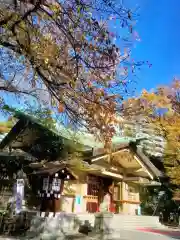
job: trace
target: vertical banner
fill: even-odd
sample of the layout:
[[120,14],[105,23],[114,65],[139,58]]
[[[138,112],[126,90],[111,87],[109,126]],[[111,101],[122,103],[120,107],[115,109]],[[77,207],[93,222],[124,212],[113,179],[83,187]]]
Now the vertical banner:
[[49,177],[45,178],[43,178],[43,185],[42,190],[46,192],[47,193],[49,189]]
[[22,210],[22,205],[24,198],[24,179],[17,179],[16,192],[16,212],[17,214],[21,212]]

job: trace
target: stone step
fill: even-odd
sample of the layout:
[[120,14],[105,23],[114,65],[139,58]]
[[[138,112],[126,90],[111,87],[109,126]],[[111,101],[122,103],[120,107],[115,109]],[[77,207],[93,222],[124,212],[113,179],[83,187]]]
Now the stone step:
[[[132,229],[144,227],[159,228],[164,228],[159,221],[158,217],[156,216],[132,216],[128,215],[114,214],[111,220],[108,224],[111,229]],[[86,220],[88,220],[91,225],[94,226],[95,220],[95,216],[91,214],[78,214],[78,216],[77,216],[80,221],[83,222]]]
[[117,225],[113,224],[110,224],[109,228],[110,227],[112,229],[117,229],[132,228],[130,229],[134,228],[132,229],[137,228],[143,228],[141,227],[148,228],[167,228],[163,225],[147,224],[123,224],[119,225],[115,224]]
[[[87,219],[91,224],[91,226],[98,225],[95,221],[95,215],[91,214],[79,214],[69,215],[64,214],[56,218],[46,218],[36,217],[32,220],[30,229],[27,235],[28,237],[25,239],[29,239],[38,235],[43,239],[47,239],[47,240],[51,239],[50,236],[54,235],[54,240],[55,239],[62,239],[63,236],[69,234],[69,233],[78,234],[78,230],[80,225],[84,223]],[[158,217],[141,216],[126,216],[118,214],[119,215],[113,215],[112,218],[107,219],[107,221],[103,219],[103,223],[105,227],[104,229],[108,229],[112,231],[112,232],[116,232],[126,230],[130,231],[135,230],[142,228],[164,229],[165,227],[158,222]]]
[[[112,220],[114,222],[119,224],[120,223],[126,223],[131,224],[129,223],[144,224],[160,224],[159,221],[158,217],[150,216],[134,216],[126,215],[114,214]],[[79,215],[78,213],[77,218],[81,221],[83,221],[88,220],[88,221],[93,223],[95,220],[95,216],[90,214]]]
[[115,229],[135,229],[144,227],[146,228],[150,227],[149,228],[165,229],[166,227],[162,225],[159,221],[158,217],[150,216],[123,216],[119,215],[118,217],[117,215],[113,217],[111,222],[110,224],[110,228]]

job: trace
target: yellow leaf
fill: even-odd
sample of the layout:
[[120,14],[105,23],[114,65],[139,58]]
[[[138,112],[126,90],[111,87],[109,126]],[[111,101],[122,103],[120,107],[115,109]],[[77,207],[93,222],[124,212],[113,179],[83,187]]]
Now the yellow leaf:
[[65,108],[64,109],[64,104],[60,103],[59,102],[58,111],[60,113],[64,112]]

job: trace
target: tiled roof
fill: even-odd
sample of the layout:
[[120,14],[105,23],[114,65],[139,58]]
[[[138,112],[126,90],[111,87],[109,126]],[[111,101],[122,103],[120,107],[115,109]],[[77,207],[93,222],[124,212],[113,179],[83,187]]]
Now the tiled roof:
[[[15,117],[21,120],[26,120],[41,126],[42,130],[43,128],[47,131],[48,131],[54,135],[57,136],[70,140],[75,141],[85,147],[94,150],[103,148],[103,143],[100,143],[102,142],[96,140],[94,136],[85,132],[80,132],[82,131],[75,132],[72,130],[64,127],[63,125],[59,124],[56,127],[56,129],[50,129],[50,130],[43,126],[35,117],[16,111],[15,113]],[[153,173],[156,177],[161,177],[162,175],[160,171],[153,165],[148,157],[146,157],[144,153],[140,149],[136,149],[135,151],[141,160]],[[128,137],[124,137],[114,136],[112,140],[112,143],[116,149],[121,148],[121,146],[125,146],[128,147],[132,146],[131,142],[136,142],[137,139]],[[0,144],[0,148],[2,148],[6,146],[11,139],[9,138],[8,140],[8,135],[12,133],[14,131],[10,131],[10,132]],[[18,123],[14,126],[15,130]]]
[[[61,124],[57,123],[55,129],[50,129],[50,131],[56,135],[58,135],[66,139],[73,140],[71,141],[77,142],[82,145],[90,148],[99,147],[103,147],[103,143],[97,140],[94,135],[88,133],[84,131],[76,131],[76,132],[71,129],[66,127]],[[15,111],[15,117],[19,119],[25,119],[35,123],[41,126],[42,127],[46,128],[46,127],[42,125],[40,121],[36,117],[23,113],[20,111]],[[135,138],[127,137],[122,137],[115,135],[112,140],[112,144],[117,144],[126,142],[127,143],[131,141],[135,141],[136,140]]]

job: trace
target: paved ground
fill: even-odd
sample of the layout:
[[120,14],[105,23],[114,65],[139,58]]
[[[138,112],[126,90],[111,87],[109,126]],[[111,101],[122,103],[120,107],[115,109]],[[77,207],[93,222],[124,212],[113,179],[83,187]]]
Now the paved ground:
[[168,230],[168,228],[165,230],[160,229],[146,228],[140,228],[142,229],[138,229],[138,231],[143,232],[150,233],[159,234],[161,235],[170,237],[172,239],[180,239],[180,229],[176,228],[178,229],[169,228]]
[[[167,240],[180,239],[180,231],[169,230],[163,231],[165,230],[152,229],[146,228],[148,229],[129,230],[122,230],[119,232],[113,233],[112,235],[108,236],[107,235],[103,237],[103,236],[98,234],[96,235],[92,235],[85,237],[87,236],[81,235],[70,235],[69,237],[65,238],[58,238],[57,240],[66,240],[64,239],[73,240],[119,240],[138,240],[142,239],[147,240]],[[0,240],[19,240],[23,238],[10,238],[3,236],[5,237],[1,237]],[[36,238],[36,240],[41,240],[37,238]],[[28,239],[27,237],[23,239]],[[53,240],[56,240],[56,239],[53,238]]]

